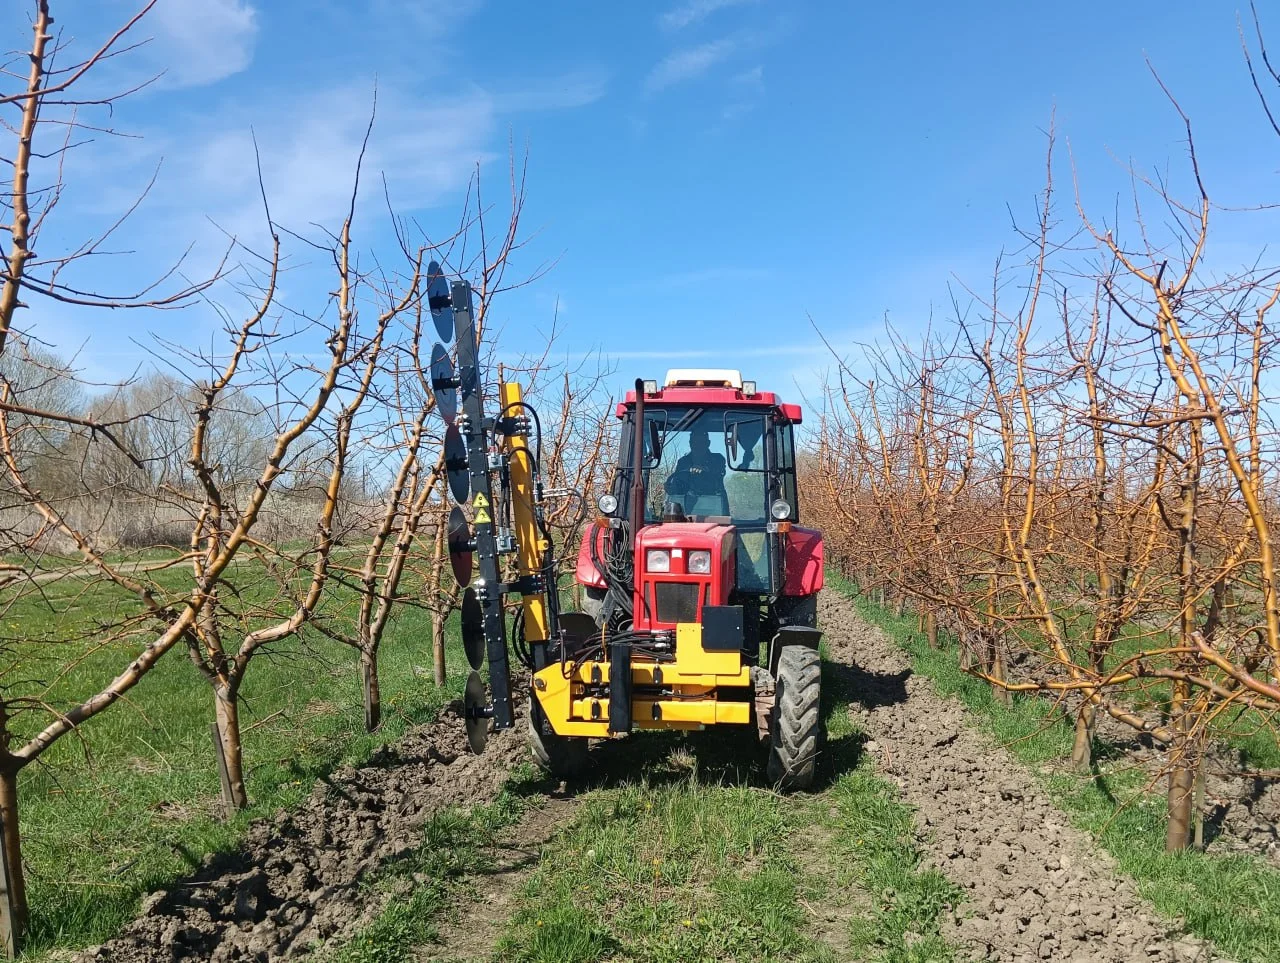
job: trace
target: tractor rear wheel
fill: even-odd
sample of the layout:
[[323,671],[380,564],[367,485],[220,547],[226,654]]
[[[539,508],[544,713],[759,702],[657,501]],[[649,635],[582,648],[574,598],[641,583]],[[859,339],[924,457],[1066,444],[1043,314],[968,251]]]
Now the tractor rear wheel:
[[576,777],[586,769],[588,758],[588,738],[561,736],[552,731],[536,696],[531,694],[529,702],[527,740],[534,758],[541,767],[552,775],[564,779]]
[[813,785],[818,753],[822,742],[820,706],[821,678],[821,662],[817,649],[802,645],[789,645],[780,652],[776,680],[775,698],[770,725],[770,746],[766,773],[770,781],[785,790],[807,789]]

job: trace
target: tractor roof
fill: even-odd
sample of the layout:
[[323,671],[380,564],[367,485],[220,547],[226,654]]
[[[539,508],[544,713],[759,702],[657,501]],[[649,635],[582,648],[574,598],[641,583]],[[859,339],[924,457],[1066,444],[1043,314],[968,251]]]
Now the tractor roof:
[[[742,380],[739,371],[727,369],[671,369],[667,374],[664,386],[658,387],[656,380],[644,383],[644,397],[646,406],[658,407],[696,405],[701,406],[777,408],[785,420],[793,424],[801,424],[803,411],[799,405],[783,403],[775,393],[756,391],[754,382]],[[616,409],[616,418],[624,418],[628,409],[635,406],[636,392],[630,389]]]

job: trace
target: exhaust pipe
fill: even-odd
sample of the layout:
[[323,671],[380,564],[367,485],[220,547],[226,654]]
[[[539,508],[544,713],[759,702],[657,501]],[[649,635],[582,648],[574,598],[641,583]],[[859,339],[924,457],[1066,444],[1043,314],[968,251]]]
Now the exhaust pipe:
[[636,535],[643,524],[644,516],[645,491],[643,477],[643,466],[645,431],[645,409],[643,379],[635,379],[635,407],[633,437],[632,468],[633,472],[630,491],[630,525],[629,548],[634,549]]

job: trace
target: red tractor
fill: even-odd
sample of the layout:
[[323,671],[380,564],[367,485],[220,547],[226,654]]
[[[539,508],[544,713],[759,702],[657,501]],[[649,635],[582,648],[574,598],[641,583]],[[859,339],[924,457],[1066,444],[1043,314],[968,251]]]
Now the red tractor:
[[824,736],[820,710],[821,679],[816,600],[824,581],[821,533],[800,525],[794,432],[802,411],[730,370],[671,370],[663,383],[639,380],[616,410],[622,429],[616,467],[608,492],[599,498],[600,516],[584,535],[576,568],[586,613],[560,613],[561,641],[543,649],[533,672],[529,724],[533,754],[551,771],[568,776],[584,766],[589,737],[606,738],[639,729],[694,729],[723,724],[754,725],[768,749],[767,775],[780,788],[810,787]]

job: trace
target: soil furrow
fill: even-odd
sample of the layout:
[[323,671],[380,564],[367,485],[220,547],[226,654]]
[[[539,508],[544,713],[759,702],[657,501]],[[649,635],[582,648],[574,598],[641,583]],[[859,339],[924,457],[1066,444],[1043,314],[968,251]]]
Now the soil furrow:
[[966,890],[967,900],[949,913],[942,925],[943,935],[971,959],[1002,961],[1036,960],[1176,963],[1217,960],[1209,946],[1158,917],[1127,880],[1117,876],[1109,856],[1053,806],[1034,776],[987,736],[971,728],[962,706],[937,695],[928,679],[912,676],[908,657],[880,630],[866,623],[846,601],[828,589],[820,603],[820,624],[834,660],[851,666],[852,686],[860,695],[852,708],[870,739],[864,748],[875,756],[878,770],[897,783],[906,802],[916,809],[919,842],[934,864]]
[[497,796],[514,767],[528,757],[521,727],[492,734],[486,752],[478,757],[469,752],[460,715],[451,707],[437,722],[414,730],[358,768],[344,767],[320,782],[300,808],[251,825],[239,850],[207,857],[199,871],[146,899],[141,914],[117,938],[77,955],[76,960],[118,963],[175,963],[200,960],[221,963],[288,959],[304,955],[321,943],[353,931],[372,910],[360,889],[379,869],[419,845],[423,823],[446,806],[490,801]]

